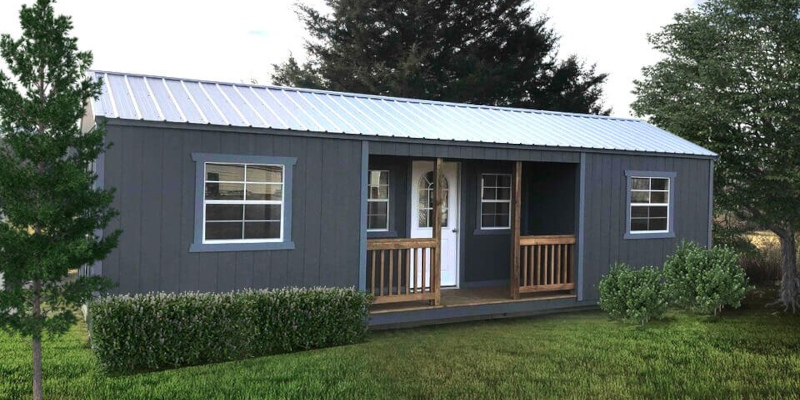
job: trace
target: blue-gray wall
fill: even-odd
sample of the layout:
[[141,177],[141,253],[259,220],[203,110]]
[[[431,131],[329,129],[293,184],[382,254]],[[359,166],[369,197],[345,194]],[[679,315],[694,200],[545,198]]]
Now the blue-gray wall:
[[[672,254],[681,239],[692,240],[704,246],[708,244],[710,183],[710,160],[706,159],[601,154],[597,153],[586,153],[584,258],[584,300],[595,301],[599,298],[597,284],[601,276],[608,272],[611,264],[617,262],[625,262],[637,267],[647,265],[661,266],[668,255]],[[676,176],[673,182],[674,198],[674,238],[646,239],[624,239],[626,224],[626,170],[676,172]]]
[[[104,186],[118,188],[114,205],[122,213],[108,229],[124,229],[120,244],[102,264],[102,273],[120,285],[115,292],[178,291],[182,290],[221,291],[250,287],[316,286],[359,286],[362,143],[360,138],[251,129],[242,130],[189,127],[178,124],[108,124],[109,140],[115,144],[105,156]],[[511,171],[511,160],[525,160],[524,181],[523,234],[578,233],[578,193],[584,192],[583,273],[582,299],[591,302],[597,301],[597,283],[613,262],[627,262],[635,266],[660,265],[681,239],[708,243],[710,159],[616,153],[586,152],[582,168],[580,151],[492,147],[447,143],[423,144],[369,138],[369,167],[391,170],[391,229],[397,237],[407,237],[410,161],[415,158],[443,157],[461,162],[462,285],[467,286],[508,281],[509,236],[507,232],[477,232],[479,176],[484,172]],[[295,249],[249,252],[188,253],[194,236],[195,165],[191,158],[193,152],[297,157],[294,173],[292,226]],[[625,240],[626,170],[675,172],[674,238]],[[579,180],[581,168],[586,172],[582,188]]]
[[[361,141],[331,139],[278,134],[281,132],[243,133],[191,128],[176,124],[157,126],[127,126],[109,123],[108,139],[114,144],[105,157],[105,186],[118,188],[113,206],[122,213],[108,229],[123,229],[119,245],[103,262],[102,274],[119,283],[116,293],[159,291],[226,291],[236,289],[293,286],[358,286],[359,260]],[[286,250],[204,253],[188,253],[194,234],[195,164],[190,157],[193,152],[297,157],[297,163],[294,169],[292,231],[295,250]]]

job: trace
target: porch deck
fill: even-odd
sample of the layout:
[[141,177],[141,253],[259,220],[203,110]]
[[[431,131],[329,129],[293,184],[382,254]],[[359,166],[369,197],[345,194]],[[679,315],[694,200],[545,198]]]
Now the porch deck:
[[428,301],[414,301],[403,303],[394,303],[376,304],[371,307],[370,314],[378,314],[435,308],[458,307],[465,307],[483,305],[548,300],[576,298],[576,294],[568,293],[532,293],[524,295],[517,299],[512,299],[509,295],[509,290],[508,286],[494,286],[490,287],[471,288],[453,289],[443,289],[441,292],[441,303],[437,306],[430,305]]

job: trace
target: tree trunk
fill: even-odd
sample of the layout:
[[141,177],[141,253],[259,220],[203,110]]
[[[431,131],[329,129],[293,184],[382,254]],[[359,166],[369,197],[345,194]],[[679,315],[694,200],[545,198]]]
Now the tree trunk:
[[37,327],[32,339],[33,357],[33,400],[42,400],[43,396],[42,391],[42,363],[41,340],[41,330],[39,325],[41,316],[41,281],[35,280],[33,283],[34,298],[33,296],[33,313]]
[[778,303],[782,303],[786,312],[791,308],[792,312],[796,312],[798,308],[798,295],[800,292],[800,279],[797,272],[797,252],[795,232],[792,227],[779,234],[782,257],[782,274],[780,294]]

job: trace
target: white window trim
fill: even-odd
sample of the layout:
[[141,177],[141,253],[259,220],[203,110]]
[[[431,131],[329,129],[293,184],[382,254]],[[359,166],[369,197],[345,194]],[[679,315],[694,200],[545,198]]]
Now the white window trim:
[[[369,183],[369,177],[367,182],[367,191],[368,189],[367,198],[367,213],[369,209],[369,203],[386,202],[386,227],[377,229],[373,228],[373,229],[368,228],[366,232],[389,232],[390,221],[390,211],[391,203],[390,205],[391,193],[391,175],[389,170],[383,169],[371,169],[367,171],[370,177],[371,173],[375,171],[384,172],[387,174],[387,199],[370,199],[371,191],[371,187],[372,187]],[[379,188],[381,186],[379,181],[378,186]],[[367,225],[369,225],[369,221],[367,221]]]
[[[624,239],[652,239],[671,238],[675,237],[675,219],[673,203],[675,202],[677,188],[676,183],[677,173],[669,171],[625,171],[626,181],[626,196],[627,200],[626,219],[626,226]],[[667,210],[667,217],[666,230],[632,230],[632,220],[633,206],[666,206]],[[632,198],[633,191],[645,192],[667,192],[667,203],[633,203]],[[652,179],[668,179],[668,190],[633,189],[633,178]]]
[[[194,239],[189,248],[189,253],[206,252],[227,252],[250,251],[293,250],[295,246],[292,240],[293,213],[292,208],[293,180],[294,168],[297,163],[297,158],[281,156],[265,156],[230,154],[192,153],[191,158],[195,162],[194,235]],[[277,165],[283,167],[283,182],[280,239],[248,239],[212,241],[205,242],[205,199],[206,163],[229,164],[244,164]],[[278,200],[255,200],[252,202],[265,202]],[[222,200],[236,202],[245,200]]]
[[[482,173],[480,176],[480,182],[479,201],[480,199],[479,221],[480,229],[488,231],[491,230],[507,230],[511,228],[511,197],[507,200],[492,199],[488,200],[483,198],[484,184],[484,176],[490,175],[501,176],[508,176],[511,180],[511,174],[505,173]],[[483,203],[505,203],[509,205],[509,222],[507,226],[483,227]],[[496,189],[501,187],[494,186]],[[510,185],[509,190],[513,189]]]
[[[245,191],[244,195],[246,198],[246,188],[248,183],[257,184],[281,185],[281,200],[209,200],[203,197],[202,234],[202,244],[226,244],[249,243],[276,243],[283,242],[285,215],[285,192],[286,166],[281,164],[249,163],[223,162],[207,161],[203,163],[203,192],[207,183],[224,183],[243,184]],[[247,239],[224,239],[206,240],[206,205],[209,204],[258,205],[281,205],[281,213],[280,224],[279,232],[280,232],[279,238]],[[243,181],[207,181],[207,164],[222,164],[242,166],[244,170]],[[247,182],[247,166],[264,166],[279,167],[281,170],[281,182]],[[273,220],[246,220],[245,219],[228,221],[224,220],[214,221],[212,222],[242,222],[242,230],[244,231],[245,222],[277,222]]]

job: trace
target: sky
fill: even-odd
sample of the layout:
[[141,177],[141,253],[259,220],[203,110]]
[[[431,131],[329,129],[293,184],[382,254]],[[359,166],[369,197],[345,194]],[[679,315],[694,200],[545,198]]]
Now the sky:
[[[303,43],[305,32],[295,13],[295,0],[235,0],[213,1],[163,0],[60,0],[55,6],[56,12],[72,16],[79,49],[92,51],[94,55],[93,69],[223,81],[271,83],[272,64],[279,63],[292,54],[304,60]],[[574,53],[589,64],[596,64],[598,72],[609,73],[604,100],[615,116],[630,117],[630,104],[636,97],[632,94],[633,80],[640,77],[642,67],[653,64],[661,58],[659,53],[651,49],[646,37],[671,21],[674,14],[695,6],[696,0],[664,0],[654,1],[632,0],[534,0],[535,12],[549,16],[551,27],[561,36],[559,53],[562,58]],[[34,0],[1,0],[0,5],[0,32],[20,36],[18,12],[22,4],[31,4]],[[305,3],[321,9],[324,2],[320,0],[301,0]]]

